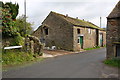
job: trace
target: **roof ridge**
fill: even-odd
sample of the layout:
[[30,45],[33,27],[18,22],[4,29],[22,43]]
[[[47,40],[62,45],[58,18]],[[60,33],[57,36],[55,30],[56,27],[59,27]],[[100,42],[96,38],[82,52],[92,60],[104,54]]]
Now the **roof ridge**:
[[[66,16],[64,14],[61,14],[53,11],[50,12],[57,14],[57,15],[61,15],[61,16],[67,17],[72,19],[77,20],[77,19],[69,16]],[[78,19],[78,20],[81,20],[81,19]],[[82,21],[83,21],[83,20]]]
[[115,6],[111,12],[108,16],[107,18],[115,18],[120,17],[120,0]]
[[68,16],[58,13],[57,13],[53,11],[51,11],[51,13],[61,16],[62,16],[62,18],[71,23],[75,25],[84,26],[93,28],[98,29],[103,29],[99,27],[91,22],[86,21],[79,19],[78,19]]

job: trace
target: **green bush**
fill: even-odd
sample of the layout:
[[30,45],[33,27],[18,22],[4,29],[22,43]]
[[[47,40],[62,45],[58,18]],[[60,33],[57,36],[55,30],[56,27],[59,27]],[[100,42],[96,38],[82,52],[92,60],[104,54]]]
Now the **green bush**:
[[112,66],[119,67],[120,69],[120,58],[111,58],[113,59],[108,59],[103,62],[106,64]]
[[25,45],[24,44],[24,38],[18,33],[17,32],[17,36],[14,37],[10,45],[13,46]]

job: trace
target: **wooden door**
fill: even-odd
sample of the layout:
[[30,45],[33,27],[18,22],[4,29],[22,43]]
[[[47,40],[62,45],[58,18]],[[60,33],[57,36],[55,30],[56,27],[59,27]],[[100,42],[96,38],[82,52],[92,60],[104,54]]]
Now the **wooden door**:
[[83,48],[83,36],[80,36],[80,43],[82,50]]

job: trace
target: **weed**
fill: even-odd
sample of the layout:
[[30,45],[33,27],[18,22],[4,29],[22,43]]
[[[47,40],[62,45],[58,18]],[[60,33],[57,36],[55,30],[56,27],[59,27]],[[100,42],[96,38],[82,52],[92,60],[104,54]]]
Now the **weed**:
[[90,48],[86,48],[83,50],[91,50],[100,48],[100,46],[95,46],[97,47]]
[[120,58],[111,58],[113,59],[108,59],[103,62],[108,65],[113,66],[120,68]]

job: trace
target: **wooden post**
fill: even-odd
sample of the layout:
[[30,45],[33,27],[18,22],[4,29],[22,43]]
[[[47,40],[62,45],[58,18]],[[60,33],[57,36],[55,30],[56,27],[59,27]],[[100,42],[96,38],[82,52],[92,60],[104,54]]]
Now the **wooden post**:
[[30,41],[30,52],[33,56],[34,54],[34,41],[32,41],[34,40]]

